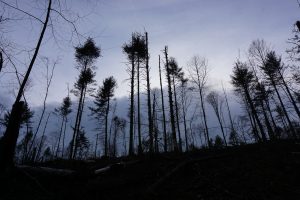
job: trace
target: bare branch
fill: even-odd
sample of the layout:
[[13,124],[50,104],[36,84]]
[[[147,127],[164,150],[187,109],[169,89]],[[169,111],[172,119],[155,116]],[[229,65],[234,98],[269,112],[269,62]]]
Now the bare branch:
[[0,0],[0,2],[8,6],[9,7],[10,7],[27,15],[37,20],[41,23],[44,24],[44,22],[42,20],[35,16],[21,9],[19,9],[19,8],[5,2],[6,1]]

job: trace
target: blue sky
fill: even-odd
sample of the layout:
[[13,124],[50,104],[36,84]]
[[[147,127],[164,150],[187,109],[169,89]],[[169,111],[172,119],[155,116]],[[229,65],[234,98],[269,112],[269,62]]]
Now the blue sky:
[[[217,88],[222,80],[229,87],[230,74],[234,62],[239,55],[243,58],[244,54],[252,40],[260,38],[266,40],[280,54],[285,58],[284,52],[288,45],[286,41],[292,34],[293,23],[297,20],[300,12],[296,0],[170,0],[102,0],[96,1],[90,0],[84,1],[78,0],[76,1],[65,1],[69,9],[74,13],[78,13],[84,17],[76,22],[79,32],[86,36],[93,37],[102,50],[102,56],[95,65],[98,67],[96,80],[100,85],[103,79],[112,75],[116,77],[119,86],[116,92],[116,96],[126,96],[129,89],[128,84],[125,80],[129,77],[126,71],[126,57],[122,54],[121,46],[130,39],[132,32],[147,30],[149,34],[150,62],[152,87],[158,87],[158,57],[165,45],[169,45],[169,55],[175,57],[178,61],[179,65],[185,68],[189,59],[196,54],[207,58],[210,68],[210,83]],[[79,72],[75,69],[74,48],[79,42],[84,42],[83,38],[66,41],[66,39],[70,39],[70,26],[57,17],[56,30],[57,41],[53,40],[51,29],[47,29],[47,34],[41,49],[40,56],[46,56],[53,60],[59,59],[60,61],[56,68],[53,83],[50,90],[48,102],[59,102],[66,94],[66,82],[72,86]],[[4,27],[6,40],[15,42],[19,53],[15,55],[19,61],[18,66],[21,72],[24,72],[28,63],[32,52],[25,52],[20,49],[29,50],[33,48],[40,30],[38,22],[27,20],[9,21]],[[31,86],[26,95],[33,106],[41,105],[44,94],[45,80],[44,76],[45,68],[41,62],[36,62],[31,78]],[[0,76],[0,90],[1,98],[12,98],[15,82],[14,74],[6,73]],[[29,0],[17,1],[19,6],[39,17],[43,18],[45,3]],[[24,15],[9,13],[10,16],[19,17]],[[13,70],[7,67],[4,72],[10,72]],[[6,0],[13,5],[15,0]],[[58,15],[53,15],[54,20]]]

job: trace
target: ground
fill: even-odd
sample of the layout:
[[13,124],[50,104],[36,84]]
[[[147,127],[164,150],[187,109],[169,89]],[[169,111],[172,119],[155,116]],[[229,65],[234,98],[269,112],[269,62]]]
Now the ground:
[[[81,199],[87,200],[92,199],[106,200],[117,199],[198,199],[206,200],[213,199],[298,199],[300,195],[300,143],[288,141],[281,141],[265,144],[253,144],[236,147],[231,147],[226,149],[202,150],[179,154],[171,153],[156,155],[145,155],[141,157],[120,158],[111,160],[107,159],[101,159],[94,162],[70,162],[61,160],[42,164],[43,166],[61,169],[65,168],[75,170],[75,175],[60,175],[29,169],[16,169],[9,175],[1,175],[0,199],[59,199],[63,200],[70,199],[74,200]],[[96,169],[102,168],[107,166],[111,166],[109,170],[97,175],[91,173]]]

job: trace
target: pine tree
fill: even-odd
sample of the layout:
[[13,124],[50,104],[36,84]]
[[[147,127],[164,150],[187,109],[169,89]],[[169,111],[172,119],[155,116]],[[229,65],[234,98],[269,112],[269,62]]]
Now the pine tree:
[[93,71],[93,65],[96,60],[100,55],[100,48],[97,47],[92,39],[88,38],[84,45],[81,45],[75,48],[75,56],[77,63],[77,67],[80,71],[79,76],[74,86],[75,90],[72,91],[75,95],[79,97],[79,99],[74,130],[71,142],[70,157],[72,159],[74,159],[76,155],[77,145],[77,137],[79,137],[80,126],[83,112],[86,94],[88,92],[90,92],[88,86],[95,82],[94,79],[95,74]]
[[94,103],[95,107],[93,108],[91,107],[90,109],[95,116],[95,118],[99,120],[99,119],[104,118],[105,123],[104,140],[104,155],[108,157],[108,149],[109,145],[108,140],[108,120],[111,100],[114,95],[114,92],[117,85],[116,81],[113,76],[106,78],[103,82],[102,86],[100,86],[95,96],[93,97],[95,98]]

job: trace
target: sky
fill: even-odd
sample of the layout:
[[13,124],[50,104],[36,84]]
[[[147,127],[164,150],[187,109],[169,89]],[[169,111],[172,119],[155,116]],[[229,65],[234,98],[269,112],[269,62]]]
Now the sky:
[[[72,20],[78,15],[82,16],[74,22],[81,36],[71,35],[73,27],[53,11],[52,16],[53,30],[49,25],[40,52],[39,57],[30,76],[30,86],[25,94],[32,106],[38,106],[42,104],[45,93],[45,64],[41,61],[41,57],[48,57],[50,62],[59,61],[55,69],[54,75],[47,102],[52,103],[61,102],[62,98],[67,95],[67,83],[72,88],[78,73],[74,56],[74,47],[81,43],[88,37],[92,37],[101,49],[101,56],[95,64],[97,68],[96,82],[100,85],[105,77],[113,76],[117,79],[118,85],[116,92],[117,97],[128,96],[129,84],[127,80],[129,76],[126,71],[126,57],[122,52],[122,45],[131,38],[131,33],[136,31],[141,32],[147,31],[149,35],[149,46],[151,74],[151,87],[159,87],[158,68],[158,54],[162,55],[165,44],[169,46],[169,55],[176,58],[180,66],[187,72],[187,64],[192,56],[197,55],[207,58],[210,71],[210,86],[219,87],[222,81],[228,88],[233,65],[237,58],[243,59],[252,40],[263,39],[273,47],[285,59],[285,51],[288,47],[287,41],[292,35],[293,25],[298,18],[300,11],[296,0],[175,0],[74,0],[64,1],[62,5],[64,15]],[[13,54],[18,70],[24,73],[29,62],[41,28],[41,23],[0,3],[0,12],[15,20],[9,20],[0,26],[2,44],[8,42],[14,45],[7,49]],[[13,99],[17,86],[15,75],[11,66],[7,66],[0,75],[0,102],[9,102]],[[6,2],[25,10],[42,19],[45,17],[45,11],[46,1],[24,0],[6,0]]]

